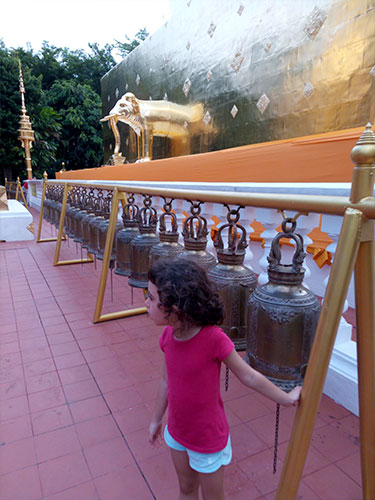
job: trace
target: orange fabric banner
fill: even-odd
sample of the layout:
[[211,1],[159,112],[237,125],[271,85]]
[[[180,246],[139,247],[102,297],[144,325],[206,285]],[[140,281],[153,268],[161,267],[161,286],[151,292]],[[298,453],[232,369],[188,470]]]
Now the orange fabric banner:
[[365,127],[351,129],[304,137],[255,144],[206,153],[114,166],[109,166],[56,173],[56,179],[83,180],[162,181],[169,182],[332,182],[351,182],[353,165],[350,159],[350,153]]

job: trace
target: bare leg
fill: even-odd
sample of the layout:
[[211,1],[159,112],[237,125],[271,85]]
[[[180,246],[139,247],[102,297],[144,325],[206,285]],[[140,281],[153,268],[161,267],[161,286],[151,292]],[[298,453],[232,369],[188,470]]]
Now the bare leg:
[[[171,449],[171,455],[174,466],[178,477],[180,492],[179,496],[179,500],[199,500],[198,492],[199,486],[199,473],[191,468],[189,464],[189,459],[187,453],[183,451],[179,451]],[[221,500],[219,496],[216,500]]]
[[224,495],[224,490],[223,486],[224,480],[224,468],[223,466],[214,473],[201,473],[199,474],[202,493],[204,500],[225,500]]

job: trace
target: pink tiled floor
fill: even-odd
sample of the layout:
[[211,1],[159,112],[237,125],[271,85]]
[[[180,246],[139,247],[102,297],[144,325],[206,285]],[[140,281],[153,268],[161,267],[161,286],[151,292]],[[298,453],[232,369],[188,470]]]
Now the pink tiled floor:
[[[92,500],[168,500],[177,498],[177,483],[167,447],[151,448],[147,440],[147,429],[158,383],[161,355],[158,348],[160,329],[154,326],[145,315],[93,325],[92,319],[101,267],[90,264],[52,267],[55,243],[18,242],[0,244],[0,500]],[[274,498],[292,424],[294,409],[281,409],[278,469],[276,476],[272,474],[274,419],[274,404],[245,388],[231,376],[229,390],[224,396],[233,444],[233,461],[226,471],[225,487],[227,500],[270,500]],[[298,496],[300,500],[360,500],[361,494],[358,418],[323,395]],[[110,300],[109,279],[103,313],[131,308],[131,296],[126,279],[113,275],[114,301]],[[80,257],[73,242],[62,244],[61,259]],[[142,293],[135,291],[134,306],[142,304]],[[44,236],[49,236],[50,226],[44,222]]]

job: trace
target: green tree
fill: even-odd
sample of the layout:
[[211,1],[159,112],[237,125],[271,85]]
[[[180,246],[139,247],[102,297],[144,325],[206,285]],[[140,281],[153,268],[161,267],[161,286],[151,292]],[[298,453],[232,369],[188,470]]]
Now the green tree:
[[117,41],[113,44],[106,44],[102,48],[96,43],[88,43],[89,51],[55,47],[45,41],[39,52],[34,52],[30,45],[25,48],[6,48],[4,42],[0,39],[0,184],[6,177],[15,179],[18,175],[22,179],[26,178],[24,151],[18,138],[19,121],[21,112],[21,98],[19,90],[19,61],[21,61],[26,92],[25,98],[27,110],[35,135],[35,140],[31,151],[33,174],[40,178],[45,169],[51,178],[64,161],[68,169],[95,167],[102,163],[102,131],[100,122],[101,114],[100,78],[116,64],[111,52],[116,48],[124,57],[149,35],[145,27],[138,32],[133,40],[126,36],[126,42]]
[[100,119],[101,117],[101,100],[99,95],[88,85],[79,83],[73,80],[67,80],[63,81],[56,81],[49,90],[45,93],[46,103],[58,114],[60,127],[59,136],[59,142],[57,150],[57,156],[60,160],[65,162],[67,169],[71,169],[95,167],[99,166],[102,161],[102,139]]
[[119,54],[123,57],[125,57],[133,50],[143,41],[146,39],[149,34],[146,28],[141,28],[136,34],[134,39],[132,41],[126,34],[125,37],[128,42],[123,42],[115,40],[114,48],[116,48]]

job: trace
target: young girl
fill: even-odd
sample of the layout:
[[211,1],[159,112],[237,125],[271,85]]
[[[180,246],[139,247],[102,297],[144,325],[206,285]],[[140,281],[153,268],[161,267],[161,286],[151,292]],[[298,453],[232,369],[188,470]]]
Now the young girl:
[[165,428],[164,438],[171,451],[172,460],[179,480],[179,500],[198,500],[198,490],[200,485],[204,500],[224,500],[223,481],[223,465],[229,464],[232,454],[229,431],[220,392],[220,370],[222,361],[242,383],[276,402],[286,406],[297,404],[302,387],[297,387],[287,394],[244,362],[234,348],[234,344],[224,332],[216,325],[222,323],[224,312],[219,297],[212,287],[204,271],[192,262],[180,259],[172,261],[158,261],[149,272],[149,285],[146,302],[149,316],[156,324],[166,326],[159,340],[165,359],[155,407],[149,429],[149,440],[153,445],[161,435],[162,418],[168,406],[168,424]]

